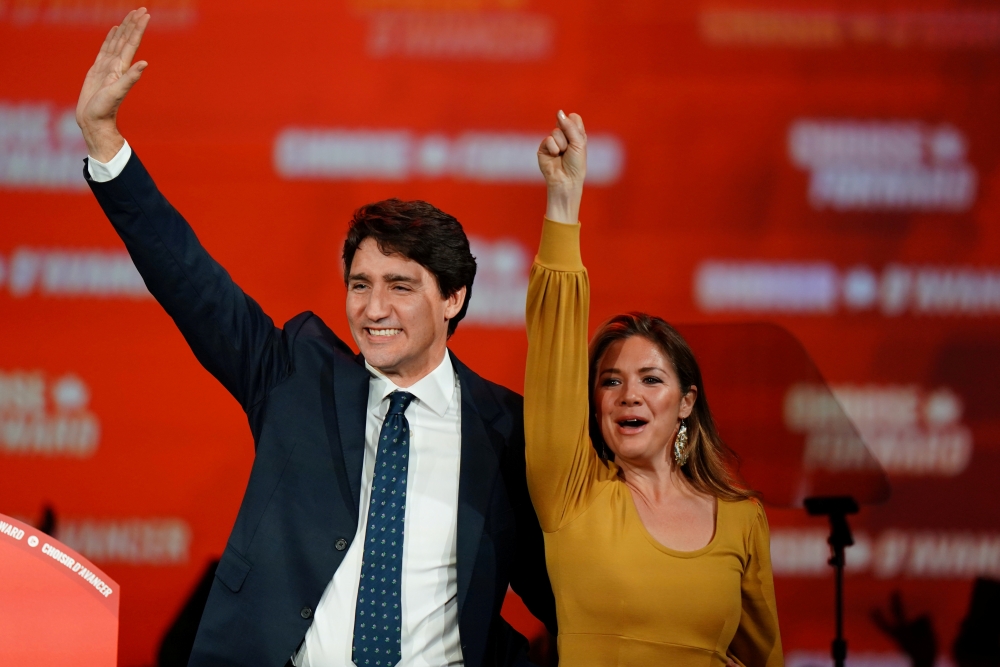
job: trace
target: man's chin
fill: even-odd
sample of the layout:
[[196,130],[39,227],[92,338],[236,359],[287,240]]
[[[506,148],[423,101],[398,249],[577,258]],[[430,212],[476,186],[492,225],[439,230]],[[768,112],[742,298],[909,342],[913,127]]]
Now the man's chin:
[[390,363],[394,359],[398,359],[401,355],[400,344],[402,341],[396,336],[397,340],[380,340],[371,336],[363,330],[360,336],[355,335],[354,338],[359,350],[366,360],[375,365],[375,358],[385,363]]
[[400,355],[392,353],[389,350],[381,349],[377,346],[367,345],[358,345],[362,355],[369,364],[379,370],[384,372],[391,371],[400,363]]

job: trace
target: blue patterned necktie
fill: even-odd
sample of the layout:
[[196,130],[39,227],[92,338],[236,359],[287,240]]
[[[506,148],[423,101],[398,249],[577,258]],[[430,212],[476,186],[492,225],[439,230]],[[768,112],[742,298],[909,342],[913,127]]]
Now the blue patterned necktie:
[[406,392],[397,391],[389,394],[390,404],[380,432],[366,530],[361,575],[356,606],[352,659],[358,667],[393,667],[401,660],[401,583],[406,486],[409,446],[409,427],[404,412],[415,396]]

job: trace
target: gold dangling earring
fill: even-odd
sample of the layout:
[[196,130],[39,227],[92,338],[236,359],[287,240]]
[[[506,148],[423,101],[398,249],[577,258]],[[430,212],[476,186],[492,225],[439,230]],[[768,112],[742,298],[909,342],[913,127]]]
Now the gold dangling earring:
[[674,444],[674,458],[676,463],[679,467],[683,467],[687,462],[689,454],[687,450],[688,436],[688,431],[686,425],[682,419]]

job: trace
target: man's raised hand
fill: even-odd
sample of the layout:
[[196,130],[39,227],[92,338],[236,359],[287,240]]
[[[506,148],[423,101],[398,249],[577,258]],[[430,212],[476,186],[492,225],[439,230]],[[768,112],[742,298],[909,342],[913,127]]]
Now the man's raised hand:
[[574,223],[578,221],[580,204],[586,171],[586,148],[587,138],[582,119],[577,113],[567,115],[560,111],[557,115],[557,127],[542,142],[537,153],[538,163],[546,182],[548,193],[546,217],[557,222]]
[[116,117],[118,108],[147,65],[146,61],[132,62],[150,18],[144,7],[130,12],[119,26],[115,26],[108,34],[93,65],[88,72],[83,85],[76,110],[76,120],[82,131],[90,156],[102,162],[109,162],[121,148],[125,141],[117,130]]

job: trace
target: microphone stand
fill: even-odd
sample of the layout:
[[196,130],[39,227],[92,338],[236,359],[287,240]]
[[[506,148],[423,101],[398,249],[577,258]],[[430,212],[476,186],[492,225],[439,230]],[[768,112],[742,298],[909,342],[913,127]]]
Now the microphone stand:
[[845,560],[845,548],[855,543],[847,519],[847,514],[856,514],[860,508],[852,496],[823,496],[806,498],[804,504],[808,514],[814,516],[828,516],[831,532],[827,541],[831,548],[832,556],[828,562],[835,569],[835,637],[831,646],[831,653],[835,667],[844,667],[847,653],[847,643],[843,635],[843,580]]

